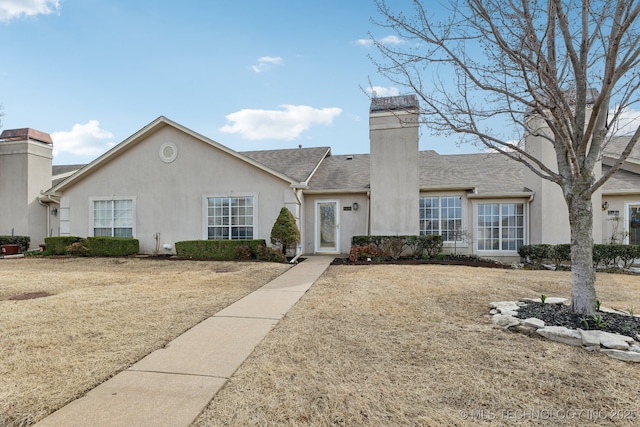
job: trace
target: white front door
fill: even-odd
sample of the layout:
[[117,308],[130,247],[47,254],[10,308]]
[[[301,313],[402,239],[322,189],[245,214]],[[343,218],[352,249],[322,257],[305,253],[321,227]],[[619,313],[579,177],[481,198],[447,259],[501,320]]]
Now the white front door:
[[326,253],[339,253],[339,202],[336,200],[318,200],[315,205],[316,242],[315,247],[315,252]]

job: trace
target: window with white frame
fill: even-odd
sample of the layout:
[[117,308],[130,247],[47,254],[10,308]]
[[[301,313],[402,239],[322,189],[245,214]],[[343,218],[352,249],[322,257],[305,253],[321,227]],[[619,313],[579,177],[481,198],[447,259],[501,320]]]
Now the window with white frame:
[[129,199],[124,199],[120,200],[93,200],[93,236],[128,237],[133,237],[133,200]]
[[420,235],[438,234],[442,235],[444,242],[458,241],[462,241],[462,200],[461,196],[431,196],[420,198]]
[[208,239],[214,240],[227,239],[225,240],[253,239],[254,233],[254,201],[252,196],[247,196],[243,197],[212,197],[207,199],[207,213]]
[[477,222],[478,226],[477,241],[479,251],[517,251],[524,243],[524,203],[483,203],[478,205]]

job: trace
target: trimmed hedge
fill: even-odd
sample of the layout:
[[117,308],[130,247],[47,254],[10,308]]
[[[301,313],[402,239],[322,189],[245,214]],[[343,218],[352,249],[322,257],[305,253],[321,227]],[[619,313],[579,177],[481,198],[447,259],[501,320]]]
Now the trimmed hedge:
[[176,252],[178,256],[185,258],[204,260],[234,260],[242,258],[246,259],[246,249],[242,247],[248,247],[250,253],[252,258],[257,258],[261,247],[265,247],[266,243],[264,239],[247,240],[202,240],[180,241],[175,243]]
[[49,237],[45,238],[45,245],[47,253],[55,255],[64,255],[68,253],[67,247],[73,244],[82,240],[82,237],[72,236],[59,236],[57,237]]
[[[396,259],[402,255],[418,257],[433,257],[442,252],[443,242],[442,236],[438,235],[407,235],[403,236],[352,236],[352,251],[355,251],[354,257],[360,258],[365,257],[367,252],[375,252],[378,257],[390,257]],[[375,251],[372,250],[375,246]]]
[[30,236],[0,236],[0,245],[5,245],[16,244],[20,245],[21,252],[25,252],[29,249],[30,243]]
[[129,256],[139,253],[139,241],[133,238],[111,237],[104,236],[83,238],[75,236],[45,237],[46,252],[55,255],[64,255],[68,254],[95,257],[110,257]]
[[99,257],[114,257],[136,255],[139,251],[139,243],[138,239],[118,237],[87,237],[88,256]]
[[[640,246],[636,245],[612,244],[594,244],[593,249],[593,258],[594,266],[605,268],[615,268],[619,267],[628,268],[633,264],[634,260],[640,258]],[[556,268],[560,267],[562,263],[571,261],[571,250],[569,244],[560,244],[556,245],[544,244],[539,244],[535,245],[525,245],[520,247],[518,251],[520,257],[537,265],[543,264],[545,261],[554,264]]]

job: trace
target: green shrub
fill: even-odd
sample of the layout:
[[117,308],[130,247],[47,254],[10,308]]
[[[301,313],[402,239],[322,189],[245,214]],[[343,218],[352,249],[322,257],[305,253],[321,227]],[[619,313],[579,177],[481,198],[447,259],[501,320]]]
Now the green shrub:
[[387,254],[382,250],[374,243],[370,243],[365,245],[356,245],[352,246],[350,252],[349,256],[349,260],[353,262],[360,261],[364,261],[382,258],[386,258]]
[[101,236],[99,237],[88,237],[87,240],[88,256],[99,257],[111,257],[128,256],[136,254],[139,252],[139,243],[138,239],[118,237],[107,237]]
[[444,241],[442,236],[433,234],[431,235],[426,235],[418,236],[419,246],[421,254],[429,257],[433,257],[441,253],[442,251]]
[[290,211],[286,207],[282,207],[280,212],[272,228],[270,236],[271,244],[280,245],[282,248],[282,253],[286,255],[288,249],[296,246],[300,241],[300,232],[296,224],[295,219]]
[[258,248],[257,258],[264,261],[282,263],[286,262],[286,258],[284,254],[279,250],[269,247],[265,245]]
[[49,237],[45,238],[46,254],[61,255],[68,254],[67,248],[74,243],[79,242],[83,238],[75,236],[59,236],[57,237]]
[[[628,268],[633,264],[634,260],[640,258],[640,246],[636,245],[614,244],[593,244],[593,259],[594,267],[609,268]],[[556,268],[560,267],[562,263],[571,261],[571,249],[569,244],[560,244],[556,245],[544,244],[538,244],[536,245],[525,245],[520,247],[518,251],[519,255],[525,260],[538,265],[542,264],[546,261],[554,264]]]
[[521,246],[518,250],[520,257],[530,262],[535,265],[539,265],[543,264],[546,260],[550,260],[552,257],[551,250],[552,252],[552,245],[548,244],[538,244],[534,245],[525,245]]
[[232,260],[239,259],[239,247],[244,246],[248,247],[252,258],[257,258],[259,249],[267,245],[264,239],[260,239],[250,240],[246,239],[244,240],[196,240],[175,242],[175,246],[177,255],[184,258],[206,260]]
[[554,264],[556,269],[560,268],[563,262],[571,262],[571,244],[558,244],[550,247],[549,255]]
[[403,236],[352,236],[352,247],[364,247],[370,245],[375,245],[379,252],[383,253],[387,256],[396,259],[401,255],[413,256],[418,258],[424,256],[432,257],[443,251],[443,238],[439,235],[423,235],[419,236],[411,235],[405,235]]
[[66,253],[75,256],[89,256],[89,250],[88,243],[87,239],[81,239],[69,245],[65,249]]
[[236,259],[243,261],[249,260],[253,258],[253,256],[251,252],[251,248],[247,245],[241,245],[236,247]]
[[20,245],[20,251],[25,252],[29,249],[30,243],[30,236],[0,236],[0,245],[7,245],[16,244]]

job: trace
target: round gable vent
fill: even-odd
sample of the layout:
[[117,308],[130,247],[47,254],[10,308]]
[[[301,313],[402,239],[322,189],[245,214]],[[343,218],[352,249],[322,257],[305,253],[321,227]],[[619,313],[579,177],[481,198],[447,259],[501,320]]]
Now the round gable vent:
[[165,143],[161,145],[159,153],[161,160],[166,163],[171,163],[176,159],[178,152],[176,145],[170,142],[169,143]]

